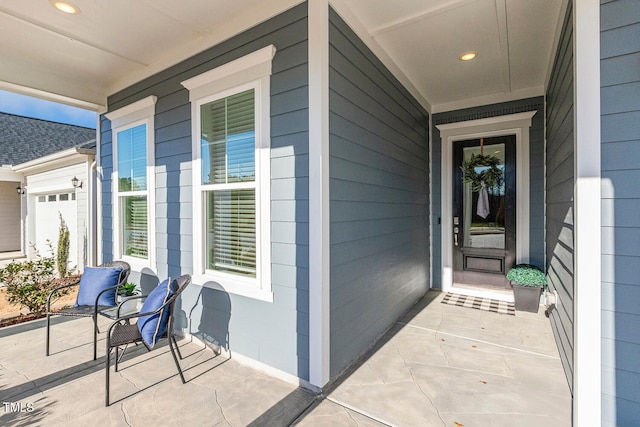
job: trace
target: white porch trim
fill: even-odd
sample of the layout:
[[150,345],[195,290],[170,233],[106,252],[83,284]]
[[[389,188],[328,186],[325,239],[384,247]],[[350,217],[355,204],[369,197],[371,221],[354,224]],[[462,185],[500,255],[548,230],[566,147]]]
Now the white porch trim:
[[[448,292],[452,290],[453,284],[453,231],[452,210],[453,196],[452,192],[453,154],[452,147],[454,142],[464,140],[506,135],[516,135],[516,141],[516,243],[516,263],[529,263],[529,228],[530,202],[529,179],[530,174],[529,155],[529,129],[531,125],[531,120],[537,111],[521,113],[440,125],[435,126],[440,130],[442,147],[441,152],[441,173],[442,215],[441,219],[442,281],[442,290]],[[504,293],[499,293],[486,290],[475,296],[484,296],[496,299],[505,299]]]
[[308,4],[309,106],[309,366],[309,380],[313,386],[321,388],[330,380],[330,271],[329,258],[330,254],[329,213],[329,81],[329,0],[310,0]]
[[601,151],[600,70],[600,0],[573,0],[574,44],[574,147],[575,184],[574,189],[574,310],[573,391],[573,426],[600,425],[602,400],[601,391],[601,272]]

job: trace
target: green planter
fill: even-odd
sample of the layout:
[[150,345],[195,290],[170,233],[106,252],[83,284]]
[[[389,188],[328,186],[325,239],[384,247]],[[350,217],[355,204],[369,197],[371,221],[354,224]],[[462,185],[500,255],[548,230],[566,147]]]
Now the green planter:
[[546,284],[546,276],[538,267],[527,264],[520,264],[511,268],[507,275],[507,279],[511,281],[514,292],[515,309],[519,311],[525,311],[534,313],[538,312],[541,291]]

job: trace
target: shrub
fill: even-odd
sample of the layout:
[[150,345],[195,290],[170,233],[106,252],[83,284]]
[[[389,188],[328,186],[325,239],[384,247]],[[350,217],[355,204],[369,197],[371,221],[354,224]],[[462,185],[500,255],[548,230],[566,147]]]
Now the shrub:
[[[13,261],[4,268],[0,269],[0,282],[5,284],[7,300],[13,304],[19,304],[28,309],[31,313],[40,314],[45,312],[47,299],[50,292],[58,285],[54,257],[41,257],[36,250],[36,258],[32,260],[20,261]],[[69,289],[68,288],[61,291],[55,298],[67,294]]]
[[69,259],[70,233],[68,227],[61,214],[59,213],[60,222],[58,243],[57,250],[57,267],[60,277],[66,277],[69,273],[68,265]]
[[534,286],[541,287],[546,285],[546,276],[538,267],[528,264],[518,264],[510,269],[507,275],[507,279],[520,285],[534,287]]

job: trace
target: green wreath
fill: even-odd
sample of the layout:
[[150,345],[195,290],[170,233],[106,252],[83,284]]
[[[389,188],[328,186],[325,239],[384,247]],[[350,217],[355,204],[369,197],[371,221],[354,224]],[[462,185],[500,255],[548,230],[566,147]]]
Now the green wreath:
[[[470,158],[462,163],[461,169],[463,173],[463,182],[471,184],[471,188],[473,192],[479,192],[482,187],[482,182],[484,182],[488,190],[493,190],[498,191],[503,181],[503,172],[498,166],[501,160],[495,156],[481,154],[477,155],[471,154]],[[479,172],[475,169],[479,167],[484,168]]]

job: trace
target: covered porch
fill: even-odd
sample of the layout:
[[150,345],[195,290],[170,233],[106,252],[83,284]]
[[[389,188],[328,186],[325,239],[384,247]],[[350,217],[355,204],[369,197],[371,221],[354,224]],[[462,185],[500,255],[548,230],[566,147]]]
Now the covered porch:
[[571,397],[550,326],[542,311],[536,314],[518,312],[513,316],[442,304],[443,293],[431,290],[389,330],[378,343],[347,372],[335,380],[323,394],[318,394],[239,362],[232,355],[218,354],[184,338],[180,343],[187,384],[181,384],[167,346],[148,353],[142,349],[129,350],[119,372],[111,378],[113,405],[104,408],[104,355],[95,362],[91,361],[90,319],[54,322],[52,354],[45,358],[43,344],[44,324],[42,320],[0,329],[0,393],[4,406],[0,415],[0,424],[7,426],[34,425],[92,425],[96,426],[137,425],[215,425],[238,426],[250,425],[415,426],[566,426],[571,424]]

